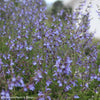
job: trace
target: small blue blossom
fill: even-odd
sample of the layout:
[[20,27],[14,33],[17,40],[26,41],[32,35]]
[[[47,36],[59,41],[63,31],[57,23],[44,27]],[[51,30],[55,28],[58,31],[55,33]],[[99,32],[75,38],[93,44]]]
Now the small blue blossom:
[[50,80],[46,81],[46,85],[49,86],[52,82],[53,81],[48,81]]
[[77,95],[74,96],[75,99],[79,99],[80,97]]
[[85,85],[87,88],[89,87],[87,82]]
[[8,100],[12,100],[10,99],[10,95],[9,91],[6,91],[2,90],[1,95],[1,100],[6,100],[4,99]]
[[97,76],[97,80],[100,81],[100,75],[98,78]]
[[70,85],[66,86],[66,91],[68,91],[72,88],[69,86]]
[[11,58],[10,66],[13,66],[14,64],[13,60]]
[[48,98],[46,99],[51,100],[51,97],[49,96],[46,97]]
[[100,64],[99,67],[98,71],[100,74]]
[[12,82],[15,82],[16,80],[15,75],[12,79]]
[[61,68],[64,69],[65,67],[65,65],[62,65]]
[[34,91],[35,88],[33,84],[31,84],[28,86],[30,90]]
[[36,65],[37,64],[35,60],[33,63],[33,65]]
[[62,85],[61,81],[58,80],[57,82],[59,85],[59,87],[62,87]]
[[45,98],[43,97],[41,97],[37,100],[45,100]]
[[1,96],[3,96],[7,93],[3,90],[2,89]]
[[41,91],[39,91],[38,96],[44,96],[43,92]]
[[25,92],[28,90],[25,86],[24,89]]
[[0,65],[3,64],[2,59],[0,59]]

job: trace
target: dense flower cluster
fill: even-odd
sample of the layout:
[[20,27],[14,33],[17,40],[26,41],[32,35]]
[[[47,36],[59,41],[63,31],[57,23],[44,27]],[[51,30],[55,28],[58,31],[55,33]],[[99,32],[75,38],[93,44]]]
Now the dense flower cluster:
[[[8,50],[5,52],[0,52],[0,79],[1,77],[0,87],[1,99],[3,100],[6,96],[10,100],[10,96],[14,96],[18,94],[17,92],[32,93],[33,97],[35,94],[37,100],[51,100],[55,99],[64,100],[69,99],[69,100],[81,98],[81,94],[75,90],[76,87],[79,91],[83,91],[88,90],[91,84],[95,84],[94,81],[98,83],[100,82],[100,67],[96,63],[98,50],[97,52],[97,45],[92,43],[93,37],[91,33],[90,35],[88,29],[90,23],[84,24],[84,22],[80,23],[78,28],[76,27],[77,19],[77,13],[70,14],[66,14],[65,20],[60,19],[64,11],[62,10],[58,14],[58,16],[51,16],[52,22],[48,23],[49,19],[46,14],[46,10],[45,3],[41,0],[23,0],[22,2],[15,0],[15,2],[11,1],[5,2],[0,2],[0,11],[1,9],[0,16],[0,36],[6,40],[5,45]],[[95,93],[100,92],[98,88],[100,84],[96,84],[98,85],[93,89],[97,92]],[[88,12],[87,15],[88,17]],[[89,23],[89,18],[88,21]]]

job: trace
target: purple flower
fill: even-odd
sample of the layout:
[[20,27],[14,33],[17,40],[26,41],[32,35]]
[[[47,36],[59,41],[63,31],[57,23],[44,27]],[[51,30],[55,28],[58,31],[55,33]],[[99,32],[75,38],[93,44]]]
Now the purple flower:
[[64,69],[65,67],[65,65],[62,65],[61,68]]
[[0,59],[0,65],[3,64],[2,59]]
[[34,85],[32,84],[31,84],[28,86],[30,90],[34,91],[35,89]]
[[46,81],[46,85],[49,86],[52,82],[53,81],[48,81],[50,80]]
[[12,82],[15,82],[16,80],[15,75],[12,79]]
[[44,96],[43,92],[41,91],[39,91],[38,96]]
[[87,83],[85,85],[88,89],[88,83]]
[[98,71],[100,74],[100,64],[99,67]]
[[9,97],[10,99],[10,95],[8,91],[6,93],[6,97]]
[[28,90],[25,86],[24,89],[24,91],[27,91]]
[[71,62],[72,64],[72,59],[71,61],[70,57],[67,57],[66,63],[70,64]]
[[59,79],[57,82],[59,85],[59,87],[62,87],[62,83]]
[[15,85],[12,81],[8,86],[8,87],[11,91]]
[[19,79],[20,84],[17,84],[21,87],[24,87],[25,85],[22,77],[18,76],[18,81]]
[[77,95],[74,96],[75,99],[79,99],[80,97]]
[[13,66],[14,64],[13,60],[11,58],[10,66]]
[[31,45],[28,49],[31,51],[33,48]]
[[2,90],[1,95],[1,100],[6,100],[4,99],[8,100],[12,100],[10,99],[10,95],[9,91],[6,91]]
[[2,89],[1,96],[5,96],[6,92],[3,90]]
[[37,64],[35,60],[33,63],[33,65],[36,65]]
[[98,78],[97,76],[97,80],[100,81],[100,75]]
[[51,97],[49,96],[46,97],[48,98],[46,99],[51,100]]
[[2,60],[0,58],[0,71],[2,69],[1,64],[3,64]]
[[66,86],[65,90],[68,91],[72,88],[68,85],[69,86]]
[[61,59],[60,57],[56,62],[56,65],[54,66],[58,67],[60,63]]

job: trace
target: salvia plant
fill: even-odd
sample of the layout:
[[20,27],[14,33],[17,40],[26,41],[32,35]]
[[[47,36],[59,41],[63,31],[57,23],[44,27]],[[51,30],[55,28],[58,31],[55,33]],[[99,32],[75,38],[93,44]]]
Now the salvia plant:
[[[90,19],[88,18],[86,23],[83,21],[79,23],[79,27],[76,26],[77,20],[77,16],[81,14],[83,16],[80,12],[67,13],[63,20],[61,16],[65,13],[64,9],[63,9],[57,13],[57,16],[53,15],[50,17],[46,14],[47,10],[45,4],[43,0],[24,0],[21,2],[17,0],[10,0],[6,2],[1,0],[0,4],[0,96],[1,100],[11,100],[11,97],[21,97],[30,96],[32,100],[77,100],[75,99],[82,100],[100,100],[100,66],[97,62],[98,51],[97,46],[93,41],[93,34],[89,32],[89,23]],[[89,12],[85,16],[89,16]],[[24,100],[25,98],[21,99]]]

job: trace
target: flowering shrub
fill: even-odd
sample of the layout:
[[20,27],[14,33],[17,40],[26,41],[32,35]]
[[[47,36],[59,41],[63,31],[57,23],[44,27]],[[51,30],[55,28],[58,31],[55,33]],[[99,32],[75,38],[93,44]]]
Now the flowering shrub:
[[[58,14],[58,16],[51,16],[52,20],[52,23],[47,24],[48,18],[46,14],[46,10],[45,3],[41,0],[24,0],[20,2],[16,0],[15,2],[9,0],[7,3],[3,2],[0,3],[0,7],[2,16],[0,16],[0,30],[1,40],[0,45],[1,43],[0,56],[0,91],[1,99],[8,98],[15,96],[34,96],[33,100],[75,100],[73,99],[85,100],[94,99],[99,100],[100,96],[100,65],[97,65],[96,60],[97,62],[97,53],[98,55],[97,45],[93,43],[93,36],[88,31],[89,23],[85,24],[87,23],[82,22],[78,28],[76,28],[77,19],[77,13],[70,14],[66,14],[65,20],[63,22],[61,18],[64,11],[62,9]],[[87,14],[88,16],[88,11]],[[89,18],[88,21],[89,22]]]

